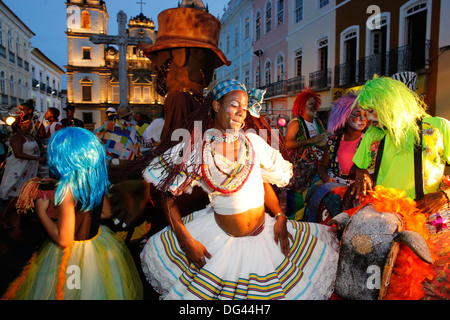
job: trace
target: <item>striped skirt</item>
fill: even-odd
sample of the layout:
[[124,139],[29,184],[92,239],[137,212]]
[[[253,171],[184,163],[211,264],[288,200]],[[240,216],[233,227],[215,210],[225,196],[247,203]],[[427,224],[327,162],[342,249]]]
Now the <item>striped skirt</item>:
[[288,220],[287,226],[294,239],[291,245],[289,257],[283,255],[279,246],[275,243],[273,230],[275,219],[266,214],[264,230],[255,236],[241,237],[231,237],[216,224],[212,207],[195,212],[184,218],[185,226],[194,239],[202,243],[211,255],[202,269],[198,270],[193,264],[189,264],[171,228],[167,227],[149,239],[140,255],[144,274],[155,290],[161,294],[160,299],[174,300],[179,299],[191,300],[232,299],[238,300],[252,299],[322,300],[330,298],[333,291],[338,259],[338,242],[334,229],[323,225]]

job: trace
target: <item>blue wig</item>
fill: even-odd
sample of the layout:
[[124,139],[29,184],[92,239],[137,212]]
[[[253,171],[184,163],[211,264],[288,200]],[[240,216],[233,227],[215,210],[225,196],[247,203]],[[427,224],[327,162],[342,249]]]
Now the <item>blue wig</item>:
[[55,133],[49,141],[48,150],[48,163],[51,173],[54,174],[58,181],[55,196],[55,205],[61,204],[69,190],[73,197],[75,202],[81,203],[81,209],[87,211],[93,209],[101,204],[104,196],[108,194],[109,183],[105,157],[106,156],[104,147],[98,138],[92,133],[86,129],[75,127],[70,127],[60,130]]

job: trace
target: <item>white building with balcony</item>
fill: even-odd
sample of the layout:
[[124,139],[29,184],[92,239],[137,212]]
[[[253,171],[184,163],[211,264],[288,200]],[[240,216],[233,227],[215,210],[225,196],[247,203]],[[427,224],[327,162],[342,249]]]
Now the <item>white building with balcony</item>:
[[60,110],[61,115],[63,114],[61,78],[65,73],[64,70],[46,56],[42,51],[37,48],[32,48],[31,55],[32,90],[31,93],[31,97],[35,102],[36,111],[40,113],[40,118],[44,118],[43,117],[48,108],[52,107]]

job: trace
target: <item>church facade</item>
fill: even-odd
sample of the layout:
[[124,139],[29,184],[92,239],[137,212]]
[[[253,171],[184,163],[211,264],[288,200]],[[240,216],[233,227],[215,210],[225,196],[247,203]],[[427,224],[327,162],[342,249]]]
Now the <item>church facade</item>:
[[[93,43],[90,39],[92,35],[99,35],[105,38],[115,38],[108,37],[108,23],[109,17],[105,2],[101,0],[71,0],[66,2],[68,18],[67,22],[68,62],[66,67],[67,79],[67,105],[73,105],[76,111],[75,116],[85,122],[86,128],[93,130],[102,124],[106,119],[105,110],[110,107],[118,108],[120,100],[119,79],[119,51],[114,43]],[[162,111],[163,98],[157,94],[154,85],[156,75],[149,72],[150,62],[143,54],[137,45],[129,45],[126,50],[127,78],[127,99],[128,105],[133,111],[147,113],[151,118]],[[126,37],[141,38],[145,41],[155,41],[156,33],[153,21],[141,14],[128,20]]]

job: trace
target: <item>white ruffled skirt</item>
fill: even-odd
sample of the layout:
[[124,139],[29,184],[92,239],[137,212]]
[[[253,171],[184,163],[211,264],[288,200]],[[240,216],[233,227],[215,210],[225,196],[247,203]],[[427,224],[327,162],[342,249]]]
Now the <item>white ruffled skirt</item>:
[[276,299],[299,300],[328,300],[333,292],[338,259],[338,241],[334,229],[324,225],[289,220],[287,226],[294,239],[291,245],[289,258],[283,255],[279,246],[275,243],[273,230],[275,219],[266,213],[265,229],[257,236],[239,237],[231,237],[216,224],[212,207],[192,213],[183,220],[188,231],[195,239],[203,244],[212,256],[203,268],[198,270],[193,264],[189,264],[171,228],[167,227],[149,239],[140,255],[144,273],[156,291],[161,294],[160,299],[176,300],[217,299]]

